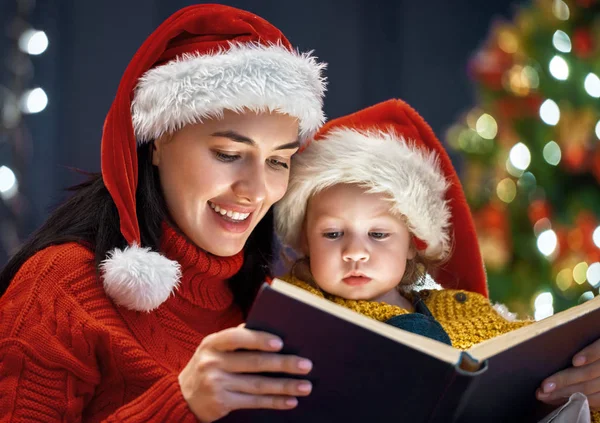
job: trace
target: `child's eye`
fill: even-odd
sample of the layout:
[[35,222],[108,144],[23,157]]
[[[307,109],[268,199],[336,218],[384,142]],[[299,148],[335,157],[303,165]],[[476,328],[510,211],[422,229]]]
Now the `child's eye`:
[[332,239],[332,240],[340,238],[343,234],[343,232],[339,231],[333,231],[331,232],[327,232],[323,233],[323,237],[328,239]]
[[223,162],[232,162],[240,158],[240,155],[236,154],[232,155],[221,152],[217,151],[216,150],[215,155],[217,159]]
[[289,169],[289,167],[287,163],[283,161],[276,159],[269,159],[269,165],[273,168],[277,170],[282,169]]
[[371,237],[374,239],[378,240],[382,240],[387,238],[391,235],[389,233],[379,232],[370,232],[369,235]]

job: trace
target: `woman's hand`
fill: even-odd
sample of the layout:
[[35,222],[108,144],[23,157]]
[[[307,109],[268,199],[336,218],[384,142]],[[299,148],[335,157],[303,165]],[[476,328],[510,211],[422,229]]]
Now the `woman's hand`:
[[276,378],[254,375],[247,373],[277,372],[300,375],[307,374],[313,366],[309,360],[294,356],[276,353],[284,346],[280,338],[264,332],[253,331],[242,327],[237,327],[224,330],[205,337],[189,362],[179,375],[179,382],[183,396],[196,417],[203,422],[208,423],[223,417],[233,410],[249,408],[292,409],[297,405],[297,396],[307,396],[313,387],[308,380]]
[[596,410],[600,410],[600,341],[599,339],[582,350],[574,356],[572,361],[573,367],[558,372],[544,380],[536,393],[537,398],[541,401],[551,404],[562,404],[569,398],[572,393],[581,392],[587,396],[591,409]]

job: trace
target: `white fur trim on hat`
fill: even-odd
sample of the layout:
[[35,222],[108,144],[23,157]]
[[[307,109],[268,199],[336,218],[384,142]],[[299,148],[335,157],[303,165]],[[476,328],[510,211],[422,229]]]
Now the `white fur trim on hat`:
[[509,321],[517,321],[517,314],[510,311],[506,305],[499,303],[494,303],[493,308],[500,316]]
[[158,307],[169,297],[180,281],[181,273],[179,264],[148,248],[143,248],[135,244],[124,249],[114,249],[108,253],[108,258],[102,262],[100,267],[102,273],[105,292],[117,304],[134,311],[150,311]]
[[325,119],[322,108],[326,82],[321,73],[325,66],[308,53],[301,54],[290,50],[281,45],[263,45],[255,43],[231,43],[229,50],[222,49],[211,54],[185,54],[174,60],[150,70],[142,76],[135,90],[132,106],[132,118],[135,134],[139,144],[158,138],[163,134],[175,131],[187,124],[197,123],[206,118],[222,116],[224,110],[242,111],[246,109],[257,111],[275,111],[298,118],[301,138],[309,137],[323,124]]
[[320,191],[337,184],[355,184],[363,186],[371,193],[383,193],[390,197],[391,211],[402,215],[406,218],[409,231],[428,244],[423,254],[428,259],[444,259],[450,250],[449,220],[451,215],[445,196],[448,184],[441,170],[435,152],[426,152],[412,142],[394,134],[380,131],[362,132],[347,128],[332,129],[323,139],[311,142],[305,150],[295,156],[292,161],[289,187],[285,196],[275,206],[276,230],[283,243],[296,249],[300,248],[299,237],[304,219],[308,200]]

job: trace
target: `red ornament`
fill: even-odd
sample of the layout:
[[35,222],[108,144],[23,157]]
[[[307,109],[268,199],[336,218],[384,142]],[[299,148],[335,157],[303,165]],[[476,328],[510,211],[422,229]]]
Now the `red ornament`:
[[504,206],[497,203],[489,203],[480,210],[476,212],[476,219],[482,229],[487,230],[499,230],[502,232],[508,232],[509,226],[507,216],[507,212]]
[[586,257],[586,261],[587,263],[591,263],[600,262],[600,248],[596,247],[596,249],[588,252],[587,256]]
[[591,169],[592,172],[599,184],[600,184],[600,148],[596,148],[596,150],[594,156],[592,160]]
[[572,39],[573,39],[573,50],[575,55],[580,58],[587,58],[591,56],[594,50],[594,41],[591,33],[588,28],[579,28],[574,31]]
[[593,233],[598,226],[598,221],[595,215],[589,211],[585,210],[580,212],[577,216],[575,220],[576,227],[580,231],[581,235],[581,248],[584,252],[589,253],[594,251],[598,249],[598,248],[593,241]]
[[557,237],[557,259],[561,259],[565,257],[570,250],[569,243],[568,235],[568,231],[563,227],[558,227],[554,229]]
[[502,79],[505,72],[513,63],[512,57],[498,47],[491,47],[479,52],[469,61],[468,68],[468,73],[477,81],[492,90],[500,90],[503,88],[502,83]]
[[550,218],[551,214],[550,206],[547,201],[543,200],[534,200],[530,205],[528,209],[528,216],[532,225],[534,225],[540,220],[544,218]]
[[526,97],[517,97],[507,96],[500,99],[496,102],[496,109],[501,117],[510,120],[521,117],[533,117],[539,115],[539,109],[543,101],[543,100],[538,94],[532,94]]
[[579,6],[583,8],[588,8],[595,3],[595,0],[577,0],[576,3]]
[[582,173],[585,169],[585,163],[587,158],[586,150],[581,146],[567,146],[564,150],[562,160],[563,165],[570,171],[574,173]]

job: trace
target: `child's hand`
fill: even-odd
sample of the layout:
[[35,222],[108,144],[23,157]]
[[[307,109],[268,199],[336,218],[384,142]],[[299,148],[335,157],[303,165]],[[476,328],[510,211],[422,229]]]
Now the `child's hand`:
[[551,404],[559,404],[563,403],[568,399],[570,395],[576,392],[581,392],[587,396],[591,408],[595,410],[600,410],[600,339],[599,339],[582,350],[574,356],[572,361],[573,367],[558,372],[544,380],[536,393],[537,398],[541,401]]

